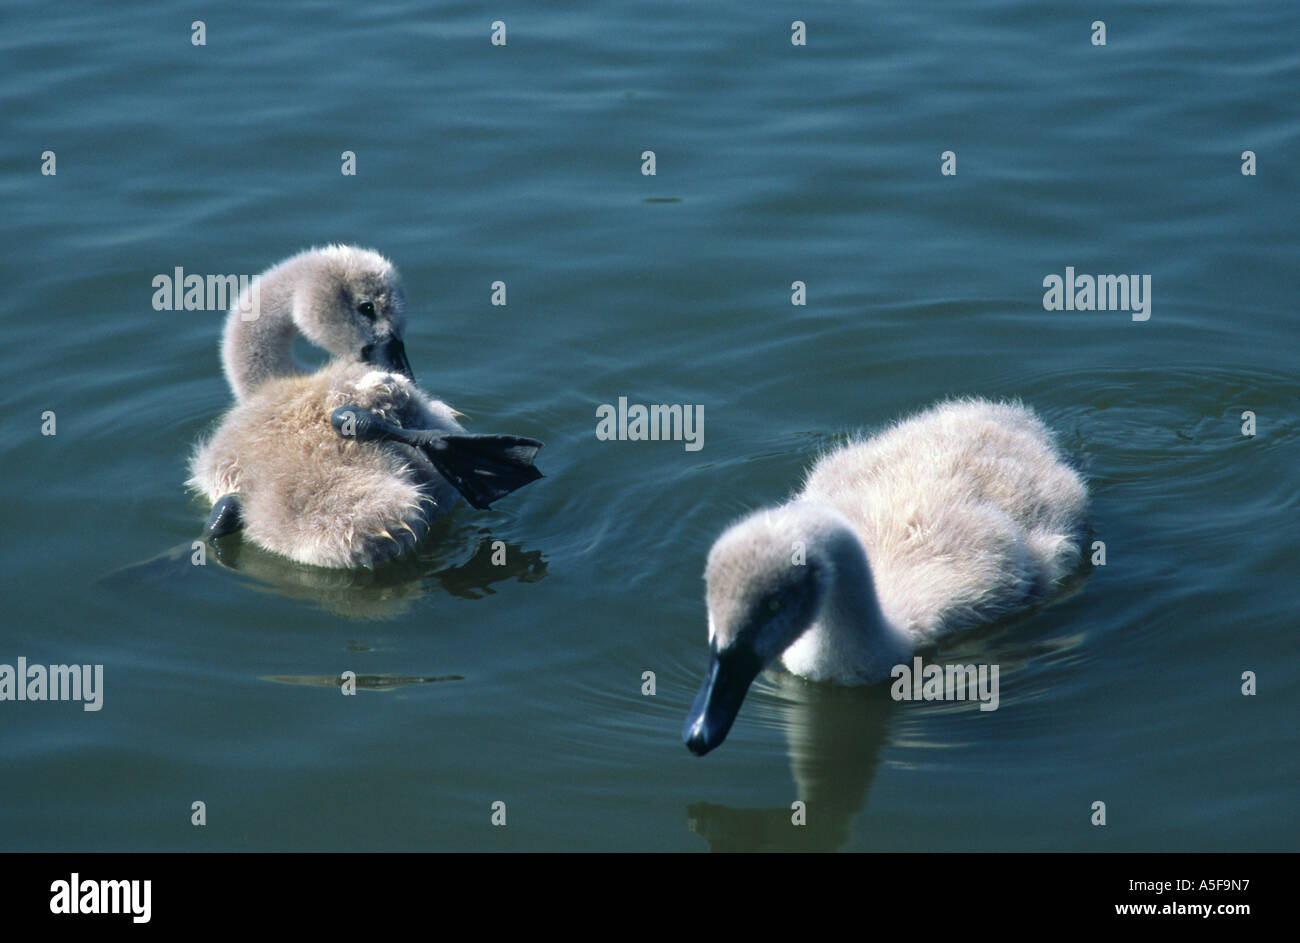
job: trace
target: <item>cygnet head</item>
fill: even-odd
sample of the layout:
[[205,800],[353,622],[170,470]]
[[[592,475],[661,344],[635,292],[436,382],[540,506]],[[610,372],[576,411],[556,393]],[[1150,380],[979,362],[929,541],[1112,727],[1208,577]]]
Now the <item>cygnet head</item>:
[[346,363],[363,363],[414,379],[402,342],[406,323],[404,291],[395,267],[378,252],[338,245],[305,251],[282,262],[256,278],[228,315],[222,348],[223,366],[237,398],[242,400],[265,381],[298,373],[292,354],[292,341],[296,332]]
[[295,272],[292,317],[295,325],[306,338],[338,359],[363,362],[413,378],[413,374],[404,349],[403,338],[406,325],[405,294],[396,268],[383,256],[373,251],[349,246],[332,246],[304,254],[301,270]]
[[865,565],[860,545],[839,512],[813,503],[797,502],[750,515],[723,532],[710,551],[706,571],[710,658],[706,678],[688,715],[682,735],[689,750],[701,756],[719,745],[726,736],[754,679],[814,624],[831,591],[842,556],[855,553]]

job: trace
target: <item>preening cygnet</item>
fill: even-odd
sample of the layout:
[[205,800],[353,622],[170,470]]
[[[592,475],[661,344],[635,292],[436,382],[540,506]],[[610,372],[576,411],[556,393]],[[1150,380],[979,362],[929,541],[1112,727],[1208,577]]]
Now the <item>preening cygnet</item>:
[[[223,367],[237,402],[211,437],[198,445],[191,461],[190,485],[215,504],[204,535],[215,538],[242,527],[246,539],[305,564],[329,567],[369,566],[410,550],[421,540],[433,519],[452,508],[459,492],[478,508],[542,476],[532,464],[541,442],[516,436],[466,435],[452,408],[417,389],[404,348],[405,296],[395,267],[378,253],[349,246],[332,246],[295,255],[257,277],[228,314],[222,348]],[[294,362],[290,347],[299,334],[327,351],[333,359],[316,372],[303,372]]]

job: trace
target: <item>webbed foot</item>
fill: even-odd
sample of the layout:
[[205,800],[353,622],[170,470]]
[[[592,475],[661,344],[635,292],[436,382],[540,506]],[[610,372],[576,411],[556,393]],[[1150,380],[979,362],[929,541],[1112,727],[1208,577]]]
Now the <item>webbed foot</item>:
[[355,438],[359,441],[396,441],[420,449],[448,481],[477,509],[487,509],[494,501],[544,476],[532,463],[543,443],[535,439],[509,435],[480,435],[404,429],[388,422],[373,412],[353,405],[337,408],[331,415],[331,424],[341,436]]

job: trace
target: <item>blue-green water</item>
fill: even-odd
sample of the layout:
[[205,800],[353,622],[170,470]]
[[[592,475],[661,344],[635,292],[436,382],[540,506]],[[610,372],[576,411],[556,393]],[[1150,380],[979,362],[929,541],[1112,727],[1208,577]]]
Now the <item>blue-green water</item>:
[[[8,849],[690,849],[775,847],[913,850],[1295,850],[1300,657],[1293,591],[1297,557],[1297,182],[1300,8],[1293,4],[810,3],[786,10],[738,3],[420,4],[402,0],[367,4],[9,4],[0,13],[0,157],[5,601],[0,662],[103,664],[104,705],[0,702],[0,847]],[[774,674],[759,680],[726,744],[702,760],[683,749],[679,729],[705,663],[702,563],[713,536],[745,509],[784,499],[820,448],[951,394],[1023,397],[1059,432],[1093,488],[1092,530],[1108,555],[1069,598],[1003,630],[952,640],[938,656],[1001,664],[1001,706],[891,703],[885,691],[824,688]],[[222,312],[153,310],[153,276],[173,272],[255,274],[291,252],[333,240],[375,246],[401,267],[411,304],[407,348],[421,385],[468,414],[471,428],[541,437],[546,479],[481,514],[462,506],[419,558],[375,574],[320,574],[238,547],[233,565],[189,566],[188,550],[208,510],[184,492],[187,452],[230,401],[217,358]],[[1042,279],[1066,270],[1152,275],[1151,320],[1120,312],[1044,311]],[[703,405],[706,444],[598,441],[594,409],[617,400]],[[345,695],[316,678],[357,674],[460,678]],[[507,542],[509,566],[490,564],[491,540]],[[809,825],[790,825],[792,801],[808,802]],[[807,46],[791,45],[794,18],[807,22]],[[1258,695],[1242,696],[1242,672],[1257,672]],[[1093,802],[1106,802],[1107,826],[1090,825]],[[1092,44],[1092,20],[1106,21],[1107,45]],[[508,305],[490,304],[496,280],[508,284]],[[506,46],[491,44],[492,21],[506,22]],[[792,282],[807,284],[807,305],[791,305]],[[955,152],[956,176],[940,174],[942,152]],[[506,802],[507,825],[491,825],[493,802]],[[340,173],[342,151],[356,153],[356,175]],[[191,825],[193,802],[206,803],[207,825]]]

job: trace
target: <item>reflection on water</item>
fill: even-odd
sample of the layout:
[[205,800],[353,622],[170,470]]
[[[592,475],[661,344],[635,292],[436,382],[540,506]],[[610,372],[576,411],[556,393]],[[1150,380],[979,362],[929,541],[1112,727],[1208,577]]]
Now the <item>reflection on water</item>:
[[[466,680],[462,675],[448,675],[432,677],[414,676],[395,674],[357,674],[353,680],[356,690],[387,691],[411,685]],[[341,688],[345,682],[341,675],[276,675],[262,677],[261,680],[285,684],[322,687]]]
[[[372,569],[329,569],[304,566],[248,543],[235,534],[204,546],[205,559],[248,578],[254,587],[313,602],[329,612],[355,620],[391,619],[406,612],[415,600],[426,594],[439,591],[461,598],[474,599],[493,594],[492,585],[505,581],[538,582],[546,575],[547,566],[541,552],[528,550],[492,536],[483,528],[458,541],[445,520],[432,530],[422,549]],[[194,567],[195,545],[183,544],[147,561],[115,571],[102,579],[98,585],[121,589],[172,582],[180,568]],[[454,547],[463,548],[468,543],[474,548],[463,562],[448,562]]]
[[[796,789],[790,800],[803,802],[804,824],[796,825],[792,806],[773,808],[736,808],[702,801],[687,806],[687,827],[707,840],[711,851],[834,851],[848,843],[854,818],[862,811],[885,745],[919,750],[954,745],[899,726],[903,711],[934,717],[950,714],[980,717],[979,709],[972,701],[942,701],[899,704],[890,697],[891,681],[856,688],[810,682],[783,671],[770,673],[773,699],[752,707],[776,716],[770,719],[785,732],[787,758]],[[932,664],[995,664],[999,667],[1000,708],[1012,708],[1034,696],[1032,685],[1019,682],[1036,664],[1045,665],[1080,649],[1086,637],[1081,633],[1052,637],[1016,637],[1043,606],[963,634],[941,645],[919,645],[915,654]],[[1086,569],[1070,577],[1050,603],[1055,605],[1079,593],[1086,581]]]
[[796,787],[790,801],[804,802],[805,825],[794,825],[792,806],[757,809],[734,809],[723,805],[701,802],[688,806],[688,829],[706,838],[712,851],[831,851],[847,843],[854,818],[863,807],[896,706],[890,698],[888,683],[855,688],[808,683],[784,672],[774,679],[783,702],[781,723],[785,728],[788,758]]

